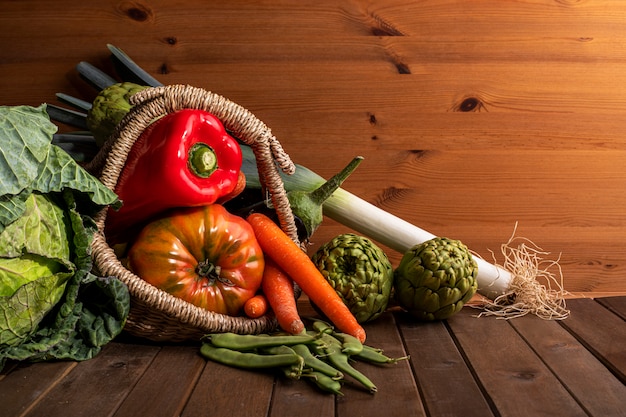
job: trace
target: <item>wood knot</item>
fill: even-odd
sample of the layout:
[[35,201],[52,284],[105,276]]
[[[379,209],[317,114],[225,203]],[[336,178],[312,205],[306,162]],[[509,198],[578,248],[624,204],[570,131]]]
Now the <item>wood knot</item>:
[[517,379],[525,380],[526,381],[530,381],[536,379],[537,375],[534,372],[530,371],[523,371],[512,374],[514,375],[512,376]]
[[471,96],[465,98],[458,103],[453,106],[452,110],[459,112],[479,112],[485,109],[484,104],[482,100],[476,97]]
[[120,12],[132,20],[139,22],[145,22],[153,19],[153,13],[152,9],[148,6],[144,4],[133,2],[122,2],[119,7]]
[[404,198],[412,193],[412,189],[393,187],[395,186],[391,186],[382,190],[382,191],[376,198],[376,205],[381,207],[398,200],[403,200]]
[[170,73],[170,70],[167,64],[165,63],[164,63],[159,67],[158,72],[161,74],[166,74]]
[[373,13],[369,16],[373,22],[373,24],[371,27],[371,31],[372,35],[381,37],[386,36],[403,36],[405,35],[402,30],[401,30],[390,23],[377,14]]

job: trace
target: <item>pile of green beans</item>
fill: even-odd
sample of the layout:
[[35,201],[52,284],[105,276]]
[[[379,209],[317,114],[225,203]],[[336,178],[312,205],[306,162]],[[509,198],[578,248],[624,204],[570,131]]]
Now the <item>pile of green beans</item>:
[[281,332],[253,335],[244,335],[232,333],[217,333],[207,335],[203,340],[200,351],[201,355],[210,360],[226,365],[246,369],[274,369],[291,379],[306,379],[323,391],[343,396],[341,389],[347,378],[351,378],[372,394],[377,393],[377,387],[367,376],[352,366],[350,362],[354,359],[376,364],[392,364],[409,357],[393,358],[385,355],[383,351],[364,344],[351,335],[335,331],[332,326],[322,320],[313,320],[309,330],[297,335]]

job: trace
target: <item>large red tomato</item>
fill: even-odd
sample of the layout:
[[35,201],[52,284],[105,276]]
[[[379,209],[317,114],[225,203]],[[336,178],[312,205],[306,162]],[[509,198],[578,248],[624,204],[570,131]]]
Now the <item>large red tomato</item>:
[[158,288],[200,307],[219,313],[233,316],[239,315],[245,302],[255,294],[260,286],[264,268],[264,260],[262,251],[249,224],[242,218],[227,212],[225,208],[218,204],[213,204],[208,206],[178,209],[146,225],[128,252],[129,269],[141,278]]

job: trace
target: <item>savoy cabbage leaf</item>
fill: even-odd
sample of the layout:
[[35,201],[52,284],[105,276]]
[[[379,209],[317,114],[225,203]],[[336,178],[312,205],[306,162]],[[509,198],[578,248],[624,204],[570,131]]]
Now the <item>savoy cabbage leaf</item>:
[[0,152],[0,231],[21,216],[25,210],[25,200],[34,190],[43,193],[59,192],[65,188],[69,188],[86,195],[92,204],[85,206],[85,210],[93,209],[92,215],[103,206],[119,207],[121,203],[114,192],[108,188],[83,168],[65,151],[57,145],[52,144],[52,137],[57,128],[50,120],[46,110],[46,104],[37,107],[21,106],[0,106],[0,138],[2,145]]

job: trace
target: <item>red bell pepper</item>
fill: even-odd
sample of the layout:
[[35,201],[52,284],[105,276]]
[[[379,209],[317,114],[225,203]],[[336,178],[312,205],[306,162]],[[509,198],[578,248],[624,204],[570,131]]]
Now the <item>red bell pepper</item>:
[[242,161],[241,149],[235,139],[228,134],[219,119],[204,110],[184,109],[164,116],[153,123],[140,134],[129,153],[115,189],[123,205],[117,212],[111,208],[107,214],[105,233],[110,244],[127,242],[150,220],[169,209],[184,207],[193,207],[211,204],[235,190],[239,178]]

